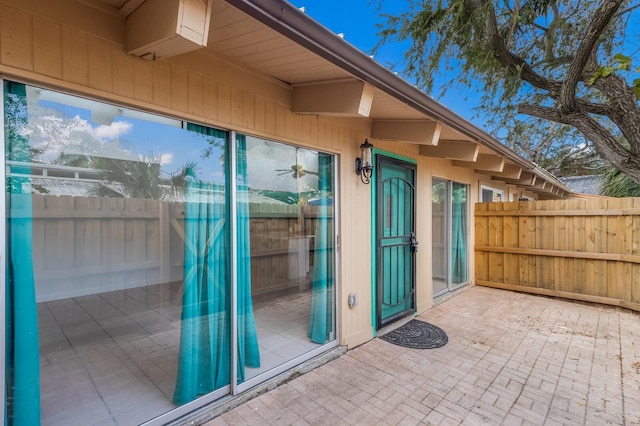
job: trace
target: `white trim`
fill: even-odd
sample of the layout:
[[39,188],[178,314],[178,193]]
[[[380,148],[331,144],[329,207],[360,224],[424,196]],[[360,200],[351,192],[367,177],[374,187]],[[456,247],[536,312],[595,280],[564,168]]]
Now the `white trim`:
[[340,226],[339,191],[340,187],[339,182],[339,165],[340,157],[336,154],[330,153],[334,159],[334,169],[333,180],[334,192],[333,196],[334,204],[334,263],[334,305],[335,319],[334,342],[337,345],[340,340],[341,333],[340,312],[341,293],[340,268],[341,249]]
[[227,143],[228,152],[227,159],[229,166],[229,194],[228,201],[230,206],[229,213],[229,217],[227,222],[230,226],[229,230],[231,238],[230,246],[231,280],[231,284],[230,293],[231,297],[230,304],[231,331],[230,342],[231,346],[230,351],[230,378],[231,394],[235,395],[239,392],[238,385],[238,370],[237,366],[238,348],[237,305],[237,289],[238,279],[237,256],[238,241],[237,240],[237,183],[236,179],[237,169],[237,161],[236,132],[231,130],[228,134],[229,140]]

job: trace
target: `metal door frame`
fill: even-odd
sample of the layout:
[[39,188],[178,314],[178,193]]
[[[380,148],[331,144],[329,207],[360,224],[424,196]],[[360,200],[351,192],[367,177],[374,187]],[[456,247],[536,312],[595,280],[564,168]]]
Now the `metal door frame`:
[[[411,186],[413,191],[412,196],[412,206],[411,231],[415,236],[416,226],[416,191],[417,169],[416,164],[405,160],[376,153],[375,164],[375,196],[376,204],[374,210],[374,229],[375,251],[374,255],[375,261],[375,322],[377,330],[399,319],[412,314],[416,313],[416,257],[415,252],[411,251],[411,284],[410,282],[411,305],[410,309],[404,310],[382,320],[382,302],[383,278],[382,269],[383,265],[382,258],[381,241],[380,237],[382,230],[382,223],[384,203],[382,199],[383,191],[383,186],[382,173],[384,165],[392,165],[406,169],[410,171],[412,176]],[[405,244],[410,245],[412,241],[409,241]]]
[[[467,198],[471,191],[471,185],[467,183],[445,178],[433,176],[431,180],[431,188],[433,188],[434,179],[446,184],[446,200],[444,220],[445,224],[445,242],[444,255],[445,263],[444,267],[445,271],[444,283],[446,284],[446,288],[432,295],[434,299],[453,292],[462,287],[469,284],[469,277],[467,272],[467,280],[461,283],[453,283],[451,276],[451,257],[452,235],[452,207],[453,201],[452,192],[454,183],[465,185],[467,189]],[[466,217],[466,224],[470,225],[469,208],[469,202],[467,202]],[[469,266],[469,238],[467,234],[467,269]],[[432,267],[432,283],[433,281],[433,265]],[[432,236],[431,244],[433,244],[433,231]]]

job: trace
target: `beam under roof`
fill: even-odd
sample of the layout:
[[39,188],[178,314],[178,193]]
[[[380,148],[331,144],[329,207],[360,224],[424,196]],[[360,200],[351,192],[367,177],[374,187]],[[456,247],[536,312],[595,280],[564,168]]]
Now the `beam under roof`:
[[474,162],[477,160],[479,151],[479,145],[473,142],[450,140],[444,140],[440,139],[437,146],[421,145],[420,148],[420,154],[426,156],[451,159],[469,162]]
[[156,60],[160,58],[166,58],[197,50],[207,45],[213,0],[147,0],[134,10],[126,19],[126,52],[148,60]]
[[292,111],[301,114],[318,114],[335,116],[356,117],[369,117],[373,100],[375,90],[373,86],[362,81],[352,81],[330,82],[318,84],[301,85],[294,87],[292,104]]
[[438,145],[441,128],[441,124],[437,122],[428,120],[377,120],[372,123],[372,139],[393,140],[432,146]]
[[526,171],[522,171],[519,179],[504,178],[499,176],[493,176],[492,179],[502,181],[509,184],[529,186],[533,186],[536,179],[536,175],[530,172]]
[[488,154],[479,154],[475,162],[463,161],[453,161],[452,164],[453,166],[460,167],[472,168],[478,170],[498,173],[503,171],[505,163],[505,159],[500,156]]
[[508,179],[520,179],[523,170],[520,166],[512,164],[505,164],[502,172],[492,172],[488,171],[478,170],[478,173],[491,175],[499,178]]
[[547,181],[541,178],[537,177],[534,179],[533,188],[539,190],[544,190],[547,183]]
[[[357,78],[370,84],[437,122],[449,127],[473,141],[477,141],[511,162],[531,171],[536,175],[546,176],[542,178],[568,190],[566,186],[550,175],[548,176],[532,162],[521,157],[480,128],[443,106],[416,87],[410,84],[350,44],[341,39],[286,0],[224,0],[228,3],[282,34],[286,37]],[[437,142],[426,143],[414,142],[426,145],[437,145]]]

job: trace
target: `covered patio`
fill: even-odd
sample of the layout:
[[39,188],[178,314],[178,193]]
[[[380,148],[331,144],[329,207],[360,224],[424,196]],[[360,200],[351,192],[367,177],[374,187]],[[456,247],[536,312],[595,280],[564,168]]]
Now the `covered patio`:
[[447,332],[450,341],[443,348],[428,350],[408,349],[375,339],[348,352],[339,358],[225,413],[208,422],[207,426],[233,424],[384,424],[495,425],[598,425],[603,424],[636,425],[640,423],[640,314],[625,309],[475,286],[420,315],[418,319],[437,325]]

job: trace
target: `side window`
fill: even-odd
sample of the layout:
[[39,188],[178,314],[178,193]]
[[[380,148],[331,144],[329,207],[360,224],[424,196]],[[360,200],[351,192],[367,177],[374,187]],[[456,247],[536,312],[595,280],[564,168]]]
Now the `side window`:
[[480,198],[481,202],[500,202],[504,201],[504,190],[482,185],[481,184],[481,189]]

